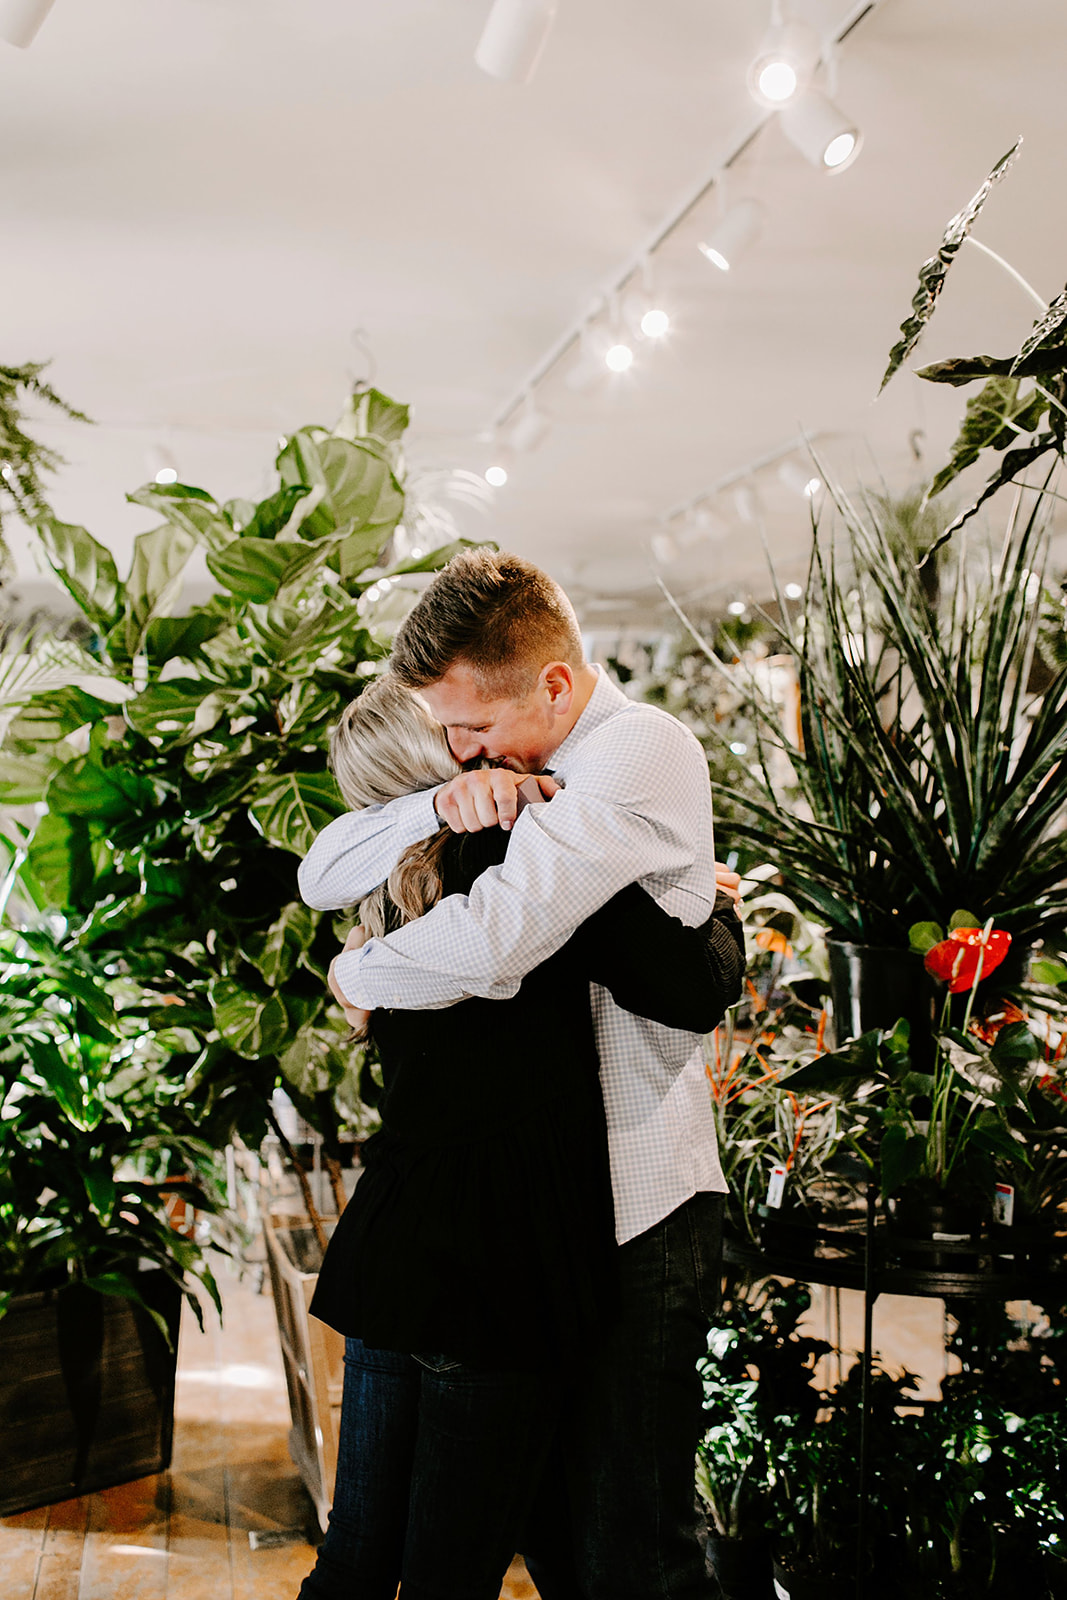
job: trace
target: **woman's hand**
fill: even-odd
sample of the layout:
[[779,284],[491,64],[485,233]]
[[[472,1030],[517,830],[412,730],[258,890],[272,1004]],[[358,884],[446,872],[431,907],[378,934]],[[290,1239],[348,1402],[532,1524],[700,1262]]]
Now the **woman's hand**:
[[[347,1020],[353,1031],[361,1036],[365,1033],[372,1012],[351,1005],[347,997],[341,989],[335,973],[337,957],[330,964],[328,976],[328,983],[331,993],[341,1006]],[[367,941],[369,937],[367,930],[360,925],[356,925],[348,934],[341,954],[361,948]]]
[[721,863],[714,862],[717,891],[728,895],[734,902],[738,915],[743,908],[741,898],[741,877]]

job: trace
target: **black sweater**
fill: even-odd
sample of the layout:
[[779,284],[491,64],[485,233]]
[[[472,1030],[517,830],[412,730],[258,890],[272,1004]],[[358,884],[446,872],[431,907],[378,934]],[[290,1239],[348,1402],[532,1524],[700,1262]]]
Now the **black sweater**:
[[[722,896],[712,917],[701,928],[687,929],[634,883],[583,924],[560,951],[528,974],[511,1000],[469,999],[444,1010],[378,1010],[372,1024],[383,1072],[382,1129],[363,1149],[365,1171],[327,1250],[311,1309],[322,1321],[375,1347],[445,1353],[492,1365],[565,1358],[588,1344],[609,1314],[613,1300],[614,1226],[605,1125],[589,999],[590,980],[607,987],[618,1005],[671,1027],[705,1033],[740,995],[744,961],[740,923]],[[466,893],[483,870],[503,860],[508,835],[492,829],[453,837],[443,859],[444,893]]]

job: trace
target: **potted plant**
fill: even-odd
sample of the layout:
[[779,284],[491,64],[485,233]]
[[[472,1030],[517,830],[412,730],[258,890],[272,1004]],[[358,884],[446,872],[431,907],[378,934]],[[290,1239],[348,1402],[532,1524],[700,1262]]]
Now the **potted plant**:
[[[85,530],[43,515],[37,527],[46,557],[80,609],[84,639],[63,658],[68,681],[24,694],[6,728],[0,804],[37,806],[38,818],[16,836],[19,892],[42,911],[64,915],[81,947],[180,1007],[184,1042],[168,1069],[185,1085],[220,1146],[236,1131],[254,1148],[266,1130],[270,1096],[278,1081],[326,1141],[326,1157],[339,1191],[340,1135],[373,1126],[371,1065],[326,993],[326,971],[345,925],[305,908],[296,889],[296,865],[318,829],[342,808],[326,759],[331,726],[342,707],[379,670],[404,601],[393,580],[442,565],[456,546],[439,545],[440,526],[427,530],[432,553],[414,555],[397,528],[405,507],[401,442],[408,410],[372,389],[356,392],[337,427],[296,430],[277,455],[278,487],[261,502],[220,501],[198,486],[151,483],[128,497],[160,517],[160,526],[136,538],[130,572],[120,579],[113,557]],[[185,565],[200,550],[218,590],[186,615],[173,616]],[[408,505],[408,525],[418,537],[419,507]]]
[[176,1080],[165,1071],[170,1053],[183,1042],[162,1022],[152,1026],[153,998],[122,977],[100,971],[67,934],[7,929],[0,932],[0,1106],[0,1449],[5,1463],[0,1515],[164,1469],[170,1457],[178,1316],[183,1296],[201,1319],[199,1288],[218,1306],[218,1293],[198,1236],[170,1226],[166,1202],[176,1196],[208,1214],[222,1201],[214,1151],[197,1130]]

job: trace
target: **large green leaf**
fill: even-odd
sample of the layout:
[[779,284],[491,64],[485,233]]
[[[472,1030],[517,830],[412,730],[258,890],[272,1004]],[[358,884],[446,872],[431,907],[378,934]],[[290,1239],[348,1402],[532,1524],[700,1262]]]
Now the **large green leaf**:
[[246,952],[265,980],[273,988],[277,988],[290,976],[300,958],[312,942],[319,919],[318,914],[313,912],[301,902],[290,902],[262,937],[246,941]]
[[399,441],[407,428],[410,418],[410,408],[391,399],[375,388],[354,391],[344,412],[334,431],[337,436],[351,440],[372,436],[387,444]]
[[38,821],[28,848],[26,867],[36,882],[44,904],[60,910],[81,906],[93,880],[93,868],[88,827],[82,818],[64,816],[50,811]]
[[120,713],[120,705],[102,700],[74,684],[66,684],[58,688],[43,691],[28,699],[8,725],[4,741],[6,748],[26,755],[51,753],[59,742],[77,730],[106,716]]
[[208,554],[207,564],[213,575],[232,593],[241,599],[263,604],[272,600],[291,574],[299,570],[306,546],[293,542],[243,536],[234,540],[220,554]]
[[258,786],[256,795],[249,808],[249,814],[254,825],[269,843],[301,856],[306,854],[317,833],[345,809],[333,777],[327,772],[292,772],[265,776]]
[[184,569],[196,545],[192,535],[178,527],[164,526],[136,537],[130,572],[126,582],[125,644],[131,657],[142,648],[147,628],[155,617],[168,611],[178,594]]
[[146,737],[159,739],[166,745],[185,742],[201,736],[215,726],[227,708],[241,701],[240,691],[220,692],[210,680],[195,678],[173,678],[152,684],[139,695],[126,702],[124,712],[129,724]]
[[1067,352],[1064,348],[1064,324],[1067,319],[1067,288],[1056,296],[1043,314],[1035,323],[1013,364],[1013,371],[1018,371],[1036,351],[1052,346],[1058,346],[1067,360]]
[[47,518],[38,524],[38,531],[49,562],[82,611],[93,624],[105,630],[113,624],[119,613],[122,601],[122,591],[115,563],[109,551],[80,526],[65,524],[54,518]]
[[89,755],[77,758],[61,766],[50,783],[46,797],[50,809],[65,816],[97,818],[103,821],[127,821],[135,824],[138,819],[155,808],[155,790],[151,782],[138,771],[115,765],[104,768],[92,750]]
[[340,530],[378,529],[381,534],[380,545],[401,517],[404,503],[404,494],[382,447],[369,439],[352,441],[332,436],[317,438],[306,429],[295,433],[277,459],[278,468],[284,484],[302,484],[321,489],[321,498],[302,526],[305,535],[316,539]]
[[0,800],[11,806],[33,804],[41,800],[49,785],[64,763],[57,758],[43,755],[36,757],[20,757],[5,752],[0,761]]
[[880,386],[882,390],[912,352],[926,324],[932,315],[949,269],[970,231],[993,187],[1011,167],[1021,143],[1020,139],[996,164],[980,188],[968,203],[948,224],[936,254],[924,262],[919,272],[919,284],[912,301],[912,313],[901,325],[901,337],[891,350],[888,364]]
[[930,498],[938,494],[962,472],[976,461],[984,449],[1003,450],[1021,436],[1035,431],[1050,402],[1041,393],[1029,393],[1019,398],[1019,379],[992,376],[977,395],[969,400],[959,434],[952,448],[950,460],[935,476],[929,490]]
[[234,530],[226,516],[210,494],[196,487],[178,483],[161,485],[149,482],[126,496],[130,502],[144,506],[165,517],[168,523],[192,537],[196,543],[214,551],[221,550],[234,536]]
[[237,1054],[246,1059],[252,1059],[279,1054],[289,1042],[289,1022],[283,999],[276,993],[250,989],[233,979],[221,978],[211,985],[211,1000],[216,1027],[225,1043]]
[[223,617],[201,612],[186,616],[172,617],[157,617],[149,622],[145,631],[143,647],[151,663],[156,666],[175,658],[194,660],[200,656],[203,645],[216,636],[227,624]]
[[297,507],[311,492],[305,484],[291,484],[284,487],[259,504],[247,525],[242,531],[242,536],[263,539],[274,539],[286,529]]

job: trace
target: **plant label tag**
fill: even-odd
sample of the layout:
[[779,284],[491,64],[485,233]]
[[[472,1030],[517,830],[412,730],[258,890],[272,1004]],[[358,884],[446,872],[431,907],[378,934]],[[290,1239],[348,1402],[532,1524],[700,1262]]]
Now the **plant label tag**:
[[769,1181],[765,1204],[770,1209],[780,1209],[782,1204],[787,1176],[787,1170],[785,1166],[778,1165],[772,1168]]
[[998,1224],[1004,1226],[1011,1226],[1013,1222],[1014,1202],[1014,1186],[998,1182],[995,1186],[993,1212],[994,1221]]

